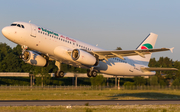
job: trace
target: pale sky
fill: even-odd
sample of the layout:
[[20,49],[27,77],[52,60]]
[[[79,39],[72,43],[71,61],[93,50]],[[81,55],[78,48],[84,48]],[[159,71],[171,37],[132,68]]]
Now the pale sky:
[[[71,37],[85,42],[94,45],[98,44],[101,48],[109,50],[113,50],[117,47],[122,47],[123,50],[132,50],[136,48],[147,35],[151,32],[155,33],[159,35],[156,44],[155,48],[159,48],[166,47],[168,48],[175,47],[173,54],[169,51],[157,53],[153,53],[153,57],[157,59],[162,56],[166,56],[174,60],[180,60],[180,52],[179,43],[180,39],[179,35],[180,29],[180,0],[1,0],[0,5],[0,29],[11,24],[12,22],[16,21],[20,21],[29,22],[31,19],[31,23],[36,24]],[[0,42],[6,43],[12,47],[17,45],[8,40],[0,32]]]

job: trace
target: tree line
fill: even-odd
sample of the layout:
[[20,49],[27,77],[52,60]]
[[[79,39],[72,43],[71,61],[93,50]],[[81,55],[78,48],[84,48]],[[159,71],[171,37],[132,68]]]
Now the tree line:
[[[27,64],[20,59],[19,56],[21,54],[22,50],[20,45],[15,46],[17,47],[12,48],[5,43],[0,43],[0,72],[27,72],[33,74],[35,74],[36,78],[36,85],[43,85],[41,84],[48,85],[72,85],[72,78],[62,78],[62,79],[50,77],[50,74],[47,73],[53,73],[59,69],[55,66],[55,61],[50,61],[48,66],[46,67],[39,67],[28,64]],[[146,79],[142,77],[135,77],[131,79],[127,79],[121,78],[120,85],[135,85],[139,86],[144,85],[159,85],[166,86],[171,85],[180,86],[180,71],[159,71],[161,72],[156,72],[156,75]],[[180,63],[177,59],[177,61],[173,61],[173,60],[167,57],[160,57],[158,61],[154,58],[151,59],[149,63],[149,67],[173,67],[179,69],[180,69]],[[107,79],[101,75],[94,78],[78,78],[78,84],[81,85],[106,85]],[[0,80],[0,84],[3,85],[7,84],[8,85],[29,85],[29,78],[25,78],[5,77],[1,77]],[[71,72],[86,73],[87,70],[82,68],[77,68],[66,64],[62,64],[61,69],[65,72]],[[113,79],[109,79],[109,85],[114,85],[115,80]],[[122,50],[121,47],[117,47],[117,50]],[[36,76],[40,74],[42,76]]]

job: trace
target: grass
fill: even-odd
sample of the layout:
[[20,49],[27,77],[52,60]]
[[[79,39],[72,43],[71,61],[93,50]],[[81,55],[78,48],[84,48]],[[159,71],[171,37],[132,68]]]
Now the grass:
[[[106,90],[58,90],[36,89],[32,90],[28,89],[1,89],[0,92],[0,100],[135,100],[140,99],[138,100],[151,99],[180,99],[180,90],[110,90],[112,89]],[[21,112],[27,111],[25,112],[48,112],[46,111],[55,112],[73,112],[71,111],[78,112],[120,112],[118,111],[127,112],[179,112],[180,108],[180,105],[113,105],[109,106],[105,105],[97,106],[91,106],[87,103],[83,105],[85,106],[6,106],[0,107],[0,111],[3,112],[10,112],[14,111]]]
[[0,107],[1,112],[13,112],[11,111],[24,112],[24,111],[27,112],[73,112],[71,111],[76,112],[179,112],[180,108],[180,105],[116,105],[106,106],[102,105],[104,106],[12,106]]
[[135,100],[156,99],[180,99],[180,90],[0,90],[0,100]]

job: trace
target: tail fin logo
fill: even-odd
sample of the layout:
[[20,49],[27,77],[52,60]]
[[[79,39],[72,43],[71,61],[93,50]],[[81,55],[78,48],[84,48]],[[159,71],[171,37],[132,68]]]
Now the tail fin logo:
[[153,46],[151,44],[147,43],[145,45],[144,43],[141,47],[141,49],[153,49]]

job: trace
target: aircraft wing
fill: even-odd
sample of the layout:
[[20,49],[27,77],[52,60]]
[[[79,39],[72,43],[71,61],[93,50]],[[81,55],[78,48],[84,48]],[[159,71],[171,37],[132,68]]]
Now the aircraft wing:
[[151,68],[142,67],[141,69],[145,71],[175,71],[179,69],[173,68],[162,68],[150,67]]
[[174,48],[160,48],[158,49],[148,49],[132,50],[112,50],[96,51],[91,51],[92,53],[98,55],[99,57],[99,59],[104,59],[108,60],[108,58],[119,57],[119,58],[124,60],[125,59],[122,57],[128,56],[133,56],[138,55],[144,58],[145,58],[145,54],[149,54],[155,52],[168,51],[169,49],[172,53]]

